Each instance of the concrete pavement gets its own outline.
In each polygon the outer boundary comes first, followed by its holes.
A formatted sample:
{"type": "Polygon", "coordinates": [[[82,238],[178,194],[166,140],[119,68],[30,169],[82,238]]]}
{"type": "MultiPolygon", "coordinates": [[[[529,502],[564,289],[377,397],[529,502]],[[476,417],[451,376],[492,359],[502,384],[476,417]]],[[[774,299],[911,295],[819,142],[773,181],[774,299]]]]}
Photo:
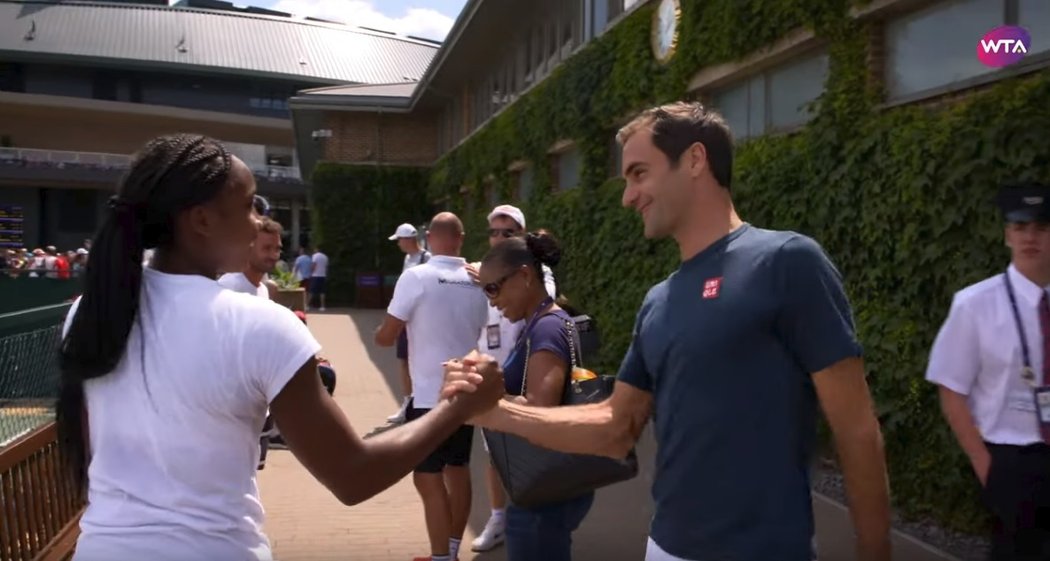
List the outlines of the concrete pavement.
{"type": "MultiPolygon", "coordinates": [[[[271,450],[258,482],[267,514],[266,528],[277,558],[282,561],[369,560],[407,560],[429,554],[421,504],[409,476],[374,499],[352,508],[343,506],[309,474],[287,450],[271,450]]],[[[322,354],[331,360],[338,376],[335,398],[357,431],[363,435],[385,425],[385,418],[400,405],[398,371],[393,349],[375,348],[371,335],[382,319],[383,311],[353,310],[309,315],[309,327],[324,347],[322,354]]],[[[642,560],[652,508],[648,491],[653,475],[653,442],[649,429],[638,446],[641,474],[632,481],[601,490],[589,515],[575,535],[574,550],[576,559],[642,560]]],[[[814,501],[821,561],[849,561],[853,559],[852,528],[846,511],[839,505],[819,496],[814,501]]],[[[504,548],[481,554],[469,552],[469,542],[480,532],[489,514],[484,482],[484,452],[479,434],[474,445],[474,508],[459,560],[504,561],[504,548]]],[[[904,536],[896,535],[895,561],[946,561],[953,559],[904,536]]]]}

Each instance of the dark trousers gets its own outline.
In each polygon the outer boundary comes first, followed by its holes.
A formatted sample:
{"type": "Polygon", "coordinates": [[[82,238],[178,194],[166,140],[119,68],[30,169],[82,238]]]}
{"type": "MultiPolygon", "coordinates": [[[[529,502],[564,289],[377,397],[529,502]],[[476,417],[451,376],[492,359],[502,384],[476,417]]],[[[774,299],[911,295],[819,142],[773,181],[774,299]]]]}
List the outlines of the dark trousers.
{"type": "Polygon", "coordinates": [[[522,508],[511,504],[506,507],[506,544],[508,561],[572,561],[572,535],[582,522],[591,508],[594,498],[594,493],[588,493],[583,496],[559,503],[533,508],[522,508]]]}
{"type": "Polygon", "coordinates": [[[990,561],[1044,561],[1050,559],[1050,446],[1043,444],[1024,446],[986,444],[992,457],[984,491],[984,498],[994,517],[990,561]]]}

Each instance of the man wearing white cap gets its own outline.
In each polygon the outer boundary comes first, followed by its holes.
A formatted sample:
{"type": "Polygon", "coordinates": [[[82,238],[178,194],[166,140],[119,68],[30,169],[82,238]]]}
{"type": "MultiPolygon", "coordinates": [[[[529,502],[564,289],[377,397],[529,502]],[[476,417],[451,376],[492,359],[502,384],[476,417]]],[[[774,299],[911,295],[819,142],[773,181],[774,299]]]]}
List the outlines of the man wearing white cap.
{"type": "MultiPolygon", "coordinates": [[[[417,228],[408,223],[402,223],[388,239],[392,241],[397,241],[400,249],[406,254],[403,266],[403,272],[410,268],[427,262],[432,255],[420,247],[417,228]]],[[[408,349],[407,330],[403,330],[400,335],[396,347],[396,355],[400,363],[401,379],[404,393],[402,405],[397,412],[386,419],[390,423],[404,423],[407,407],[411,401],[412,387],[408,361],[408,349]]]]}
{"type": "MultiPolygon", "coordinates": [[[[524,320],[512,323],[502,316],[498,309],[489,304],[488,320],[480,335],[478,346],[479,352],[490,355],[501,365],[506,359],[524,325],[524,320]]],[[[482,532],[472,543],[472,550],[477,551],[485,551],[493,549],[504,541],[506,496],[497,473],[490,463],[487,470],[487,479],[492,513],[482,532]]],[[[526,220],[523,212],[517,207],[504,204],[494,208],[488,216],[489,228],[488,232],[490,248],[511,237],[523,237],[526,233],[526,220]]],[[[552,270],[543,264],[544,282],[546,290],[552,298],[556,298],[556,287],[552,270]]],[[[480,264],[474,263],[467,266],[472,276],[477,283],[477,270],[480,264]]]]}

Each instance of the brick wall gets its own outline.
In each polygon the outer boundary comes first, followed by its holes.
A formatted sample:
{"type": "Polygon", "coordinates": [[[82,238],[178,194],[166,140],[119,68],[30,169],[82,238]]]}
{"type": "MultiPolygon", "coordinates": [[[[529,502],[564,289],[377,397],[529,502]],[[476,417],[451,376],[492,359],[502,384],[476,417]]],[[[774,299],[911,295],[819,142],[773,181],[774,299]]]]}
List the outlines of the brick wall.
{"type": "Polygon", "coordinates": [[[427,112],[415,112],[410,114],[359,112],[331,112],[326,115],[326,127],[332,131],[332,137],[326,141],[324,159],[331,161],[350,163],[363,162],[375,162],[408,165],[431,165],[437,158],[438,131],[436,114],[427,112]]]}

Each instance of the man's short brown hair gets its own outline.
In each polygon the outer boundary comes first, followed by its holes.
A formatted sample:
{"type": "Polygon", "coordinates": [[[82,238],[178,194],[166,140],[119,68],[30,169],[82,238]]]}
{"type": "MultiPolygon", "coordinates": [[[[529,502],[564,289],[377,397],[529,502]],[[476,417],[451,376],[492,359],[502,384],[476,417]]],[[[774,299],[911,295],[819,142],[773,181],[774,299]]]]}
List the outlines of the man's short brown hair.
{"type": "Polygon", "coordinates": [[[722,187],[729,189],[731,185],[733,153],[733,140],[731,132],[723,117],[716,112],[708,109],[698,102],[676,102],[644,110],[617,132],[616,140],[622,147],[632,135],[643,129],[651,131],[653,144],[669,158],[672,168],[676,168],[683,153],[695,143],[702,143],[706,149],[708,165],[715,179],[722,187]]]}
{"type": "Polygon", "coordinates": [[[281,235],[283,231],[281,224],[269,217],[260,217],[258,231],[271,234],[281,235]]]}

